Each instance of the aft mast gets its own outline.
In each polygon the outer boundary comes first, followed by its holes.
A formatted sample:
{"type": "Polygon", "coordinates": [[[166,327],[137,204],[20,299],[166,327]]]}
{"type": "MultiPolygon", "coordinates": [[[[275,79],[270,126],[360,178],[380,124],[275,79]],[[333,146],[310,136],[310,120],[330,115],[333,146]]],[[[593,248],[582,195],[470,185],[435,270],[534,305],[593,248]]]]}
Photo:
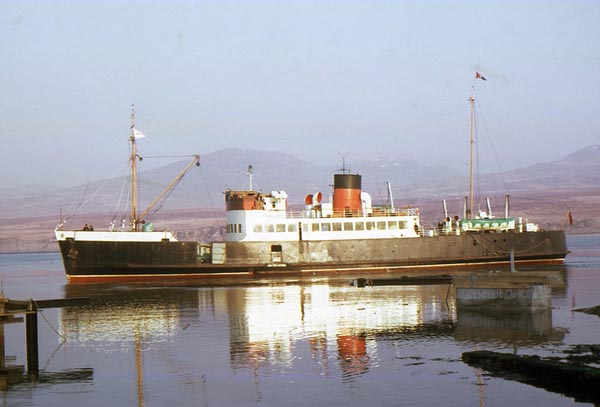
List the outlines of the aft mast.
{"type": "Polygon", "coordinates": [[[131,231],[137,232],[138,230],[137,205],[138,206],[137,177],[137,156],[135,136],[136,136],[135,123],[135,106],[132,104],[131,119],[131,133],[130,137],[131,151],[130,161],[131,169],[131,212],[130,217],[131,227],[131,231]]]}
{"type": "Polygon", "coordinates": [[[465,210],[467,218],[473,219],[476,217],[474,211],[474,181],[473,176],[474,168],[473,170],[474,162],[474,139],[475,117],[475,80],[479,79],[484,81],[488,80],[478,72],[476,72],[471,89],[471,93],[468,99],[470,106],[470,138],[469,142],[470,146],[469,171],[469,207],[465,210]]]}
{"type": "Polygon", "coordinates": [[[474,194],[473,166],[474,142],[473,131],[474,133],[475,115],[475,109],[474,104],[475,100],[474,95],[474,84],[471,89],[471,94],[468,99],[470,106],[470,139],[469,143],[470,147],[469,172],[469,206],[467,209],[467,218],[473,218],[474,194]]]}

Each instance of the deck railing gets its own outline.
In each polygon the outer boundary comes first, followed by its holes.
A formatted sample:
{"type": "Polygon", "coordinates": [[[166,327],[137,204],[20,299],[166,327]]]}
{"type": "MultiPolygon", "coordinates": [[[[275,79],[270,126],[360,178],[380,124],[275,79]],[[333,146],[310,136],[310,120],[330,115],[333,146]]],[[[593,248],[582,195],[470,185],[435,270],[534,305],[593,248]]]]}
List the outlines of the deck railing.
{"type": "Polygon", "coordinates": [[[312,218],[359,218],[363,217],[367,218],[376,217],[388,217],[411,216],[419,216],[419,208],[408,208],[398,209],[391,211],[387,208],[373,208],[368,214],[361,210],[337,210],[331,211],[315,209],[298,211],[285,211],[285,217],[294,219],[307,217],[312,218]]]}

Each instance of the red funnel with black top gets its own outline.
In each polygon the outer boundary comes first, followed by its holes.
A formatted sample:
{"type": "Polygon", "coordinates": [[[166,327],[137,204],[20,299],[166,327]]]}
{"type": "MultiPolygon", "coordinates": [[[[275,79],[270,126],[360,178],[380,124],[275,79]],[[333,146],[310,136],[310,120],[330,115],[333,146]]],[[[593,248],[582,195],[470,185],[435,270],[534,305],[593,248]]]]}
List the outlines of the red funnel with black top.
{"type": "Polygon", "coordinates": [[[360,215],[361,209],[361,175],[357,174],[334,174],[334,182],[333,205],[334,216],[340,217],[343,216],[356,216],[360,215]]]}

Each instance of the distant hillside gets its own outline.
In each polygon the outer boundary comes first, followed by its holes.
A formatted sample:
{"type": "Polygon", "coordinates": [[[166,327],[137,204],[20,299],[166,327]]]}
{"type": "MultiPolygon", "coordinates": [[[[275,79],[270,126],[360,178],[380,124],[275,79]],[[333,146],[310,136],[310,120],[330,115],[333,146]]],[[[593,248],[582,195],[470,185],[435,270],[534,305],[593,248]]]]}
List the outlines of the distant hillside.
{"type": "MultiPolygon", "coordinates": [[[[252,164],[254,188],[261,191],[284,190],[288,193],[292,207],[302,205],[306,194],[320,191],[328,198],[336,168],[317,166],[281,152],[234,149],[226,149],[202,156],[200,168],[192,168],[176,189],[159,208],[158,214],[178,210],[207,209],[215,214],[223,214],[223,192],[227,189],[244,189],[249,187],[248,166],[252,164]]],[[[478,177],[477,196],[494,196],[494,207],[500,210],[504,194],[509,193],[516,207],[534,207],[530,202],[552,202],[564,209],[555,209],[559,213],[582,197],[588,216],[599,218],[598,212],[594,213],[593,197],[600,195],[600,146],[592,145],[556,161],[544,163],[521,169],[478,177]]],[[[386,181],[391,183],[396,205],[410,204],[435,209],[435,219],[440,215],[442,199],[446,199],[453,212],[459,212],[468,189],[468,176],[444,165],[427,165],[400,157],[386,160],[377,159],[351,163],[350,170],[363,176],[363,189],[371,194],[376,203],[387,199],[386,181]]],[[[124,213],[129,196],[128,177],[124,176],[113,179],[97,181],[71,188],[57,189],[36,186],[2,191],[4,199],[0,203],[0,220],[39,217],[51,217],[58,220],[61,208],[65,217],[75,214],[102,214],[109,220],[113,213],[124,213]]],[[[182,161],[144,172],[145,160],[141,163],[140,186],[140,207],[147,205],[186,165],[188,161],[182,161]]]]}
{"type": "MultiPolygon", "coordinates": [[[[482,195],[489,194],[507,193],[531,197],[550,192],[582,192],[600,189],[600,145],[592,145],[556,161],[539,163],[531,166],[513,170],[500,174],[492,174],[476,175],[476,188],[482,195]]],[[[468,192],[468,179],[464,176],[445,176],[424,185],[411,185],[410,194],[430,197],[434,196],[463,195],[468,192]]]]}
{"type": "MultiPolygon", "coordinates": [[[[201,156],[201,168],[192,168],[160,208],[167,210],[206,208],[223,209],[223,192],[228,189],[249,189],[248,165],[253,165],[253,188],[265,192],[276,190],[286,190],[292,205],[301,204],[307,194],[321,191],[326,197],[330,193],[334,174],[337,170],[334,166],[322,167],[300,160],[291,155],[278,152],[235,149],[228,149],[201,156]]],[[[5,198],[0,204],[0,218],[28,217],[43,214],[53,214],[58,218],[60,208],[65,215],[76,213],[118,212],[124,208],[129,198],[128,175],[112,179],[97,181],[71,188],[56,189],[34,187],[5,191],[5,198]]],[[[363,175],[363,189],[373,194],[374,198],[386,199],[383,194],[385,190],[384,182],[390,182],[397,191],[413,185],[420,185],[443,176],[456,175],[456,171],[448,167],[438,166],[428,166],[412,161],[398,160],[376,160],[353,163],[351,170],[363,175]]],[[[186,165],[188,161],[181,161],[158,168],[144,171],[145,160],[141,162],[139,181],[140,207],[147,205],[164,189],[186,165]]]]}
{"type": "Polygon", "coordinates": [[[517,189],[531,191],[554,189],[565,190],[563,189],[583,191],[600,186],[600,145],[593,145],[580,150],[557,161],[541,164],[537,164],[521,170],[512,171],[507,174],[510,184],[517,189]]]}

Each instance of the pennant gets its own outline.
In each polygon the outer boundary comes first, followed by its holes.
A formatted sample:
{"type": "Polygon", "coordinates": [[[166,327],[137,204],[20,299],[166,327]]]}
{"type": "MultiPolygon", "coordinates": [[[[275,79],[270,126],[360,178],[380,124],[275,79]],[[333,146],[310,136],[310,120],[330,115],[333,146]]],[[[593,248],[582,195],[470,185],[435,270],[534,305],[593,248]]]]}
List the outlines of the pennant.
{"type": "Polygon", "coordinates": [[[487,79],[482,75],[478,72],[476,72],[475,79],[480,79],[486,81],[487,79]]]}
{"type": "Polygon", "coordinates": [[[135,139],[139,139],[146,138],[146,135],[142,132],[138,130],[135,128],[133,128],[133,134],[135,139]]]}

